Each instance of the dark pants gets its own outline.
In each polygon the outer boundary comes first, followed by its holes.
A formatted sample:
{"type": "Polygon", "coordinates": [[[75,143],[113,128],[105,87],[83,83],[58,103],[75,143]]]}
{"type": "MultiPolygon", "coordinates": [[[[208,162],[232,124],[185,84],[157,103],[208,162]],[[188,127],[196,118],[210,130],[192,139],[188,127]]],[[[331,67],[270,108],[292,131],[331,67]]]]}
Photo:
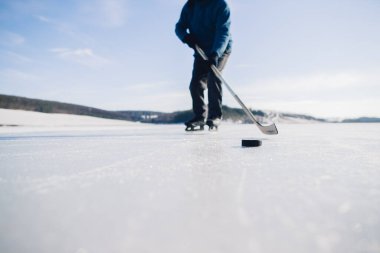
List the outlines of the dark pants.
{"type": "MultiPolygon", "coordinates": [[[[206,116],[211,119],[214,118],[222,118],[222,84],[220,80],[216,77],[209,66],[208,62],[204,61],[200,56],[195,56],[193,68],[192,77],[189,89],[192,97],[193,105],[193,110],[195,117],[200,118],[206,118],[206,116]],[[204,96],[204,90],[208,87],[208,108],[205,103],[204,96]]],[[[229,57],[230,53],[224,53],[219,60],[217,68],[222,71],[229,57]]]]}

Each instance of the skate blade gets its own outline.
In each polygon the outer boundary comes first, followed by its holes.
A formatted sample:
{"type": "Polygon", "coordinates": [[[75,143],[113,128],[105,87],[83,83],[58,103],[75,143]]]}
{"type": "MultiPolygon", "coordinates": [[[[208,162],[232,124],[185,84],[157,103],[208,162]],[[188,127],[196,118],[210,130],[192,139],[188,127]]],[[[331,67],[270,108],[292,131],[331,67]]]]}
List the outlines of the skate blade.
{"type": "Polygon", "coordinates": [[[198,131],[202,131],[205,129],[203,128],[205,127],[201,126],[194,127],[189,126],[185,128],[185,131],[190,132],[198,131]]]}
{"type": "Polygon", "coordinates": [[[209,131],[218,131],[218,126],[209,126],[209,131]]]}

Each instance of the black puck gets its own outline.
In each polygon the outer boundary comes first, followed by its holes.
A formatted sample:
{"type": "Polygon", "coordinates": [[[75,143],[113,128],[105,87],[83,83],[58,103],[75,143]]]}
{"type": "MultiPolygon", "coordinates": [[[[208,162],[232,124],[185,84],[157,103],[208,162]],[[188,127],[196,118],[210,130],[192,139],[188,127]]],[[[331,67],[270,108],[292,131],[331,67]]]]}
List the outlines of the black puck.
{"type": "Polygon", "coordinates": [[[258,147],[262,145],[262,141],[261,140],[249,139],[243,139],[242,142],[242,146],[245,147],[258,147]]]}

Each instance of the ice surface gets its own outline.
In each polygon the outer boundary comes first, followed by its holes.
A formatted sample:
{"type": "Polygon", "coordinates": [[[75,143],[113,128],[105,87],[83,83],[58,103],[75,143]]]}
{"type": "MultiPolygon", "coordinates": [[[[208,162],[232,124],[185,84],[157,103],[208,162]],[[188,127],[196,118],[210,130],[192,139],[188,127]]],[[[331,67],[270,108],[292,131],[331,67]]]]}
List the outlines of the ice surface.
{"type": "Polygon", "coordinates": [[[363,252],[380,252],[380,124],[339,124],[279,125],[279,136],[262,136],[254,125],[222,125],[219,132],[213,133],[208,132],[186,133],[182,125],[163,126],[137,124],[118,128],[110,127],[100,130],[91,128],[38,130],[27,128],[0,128],[0,222],[0,252],[57,253],[151,252],[176,253],[258,252],[262,253],[363,252]],[[243,138],[263,138],[263,146],[256,148],[240,148],[243,138]]]}

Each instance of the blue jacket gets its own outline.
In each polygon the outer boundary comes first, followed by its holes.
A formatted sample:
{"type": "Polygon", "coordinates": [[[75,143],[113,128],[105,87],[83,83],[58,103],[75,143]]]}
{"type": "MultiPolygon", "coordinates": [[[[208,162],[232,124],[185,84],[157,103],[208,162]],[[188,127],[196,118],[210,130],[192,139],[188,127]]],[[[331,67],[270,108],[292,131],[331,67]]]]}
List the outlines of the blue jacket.
{"type": "Polygon", "coordinates": [[[193,35],[197,43],[205,52],[209,56],[215,52],[219,57],[223,55],[224,52],[228,52],[231,50],[232,42],[230,31],[230,10],[225,0],[192,0],[192,5],[189,0],[183,7],[180,18],[176,26],[175,31],[180,40],[184,42],[184,38],[188,32],[193,35]]]}

